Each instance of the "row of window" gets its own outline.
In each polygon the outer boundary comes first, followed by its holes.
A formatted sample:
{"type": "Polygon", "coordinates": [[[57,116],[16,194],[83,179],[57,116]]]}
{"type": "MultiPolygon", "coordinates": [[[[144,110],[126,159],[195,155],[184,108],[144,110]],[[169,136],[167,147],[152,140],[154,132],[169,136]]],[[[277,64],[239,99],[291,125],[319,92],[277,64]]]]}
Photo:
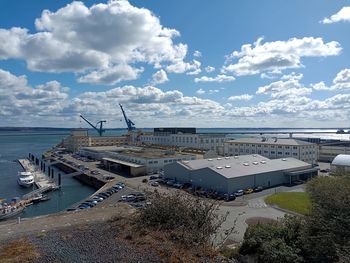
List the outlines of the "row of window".
{"type": "MultiPolygon", "coordinates": [[[[270,147],[271,148],[275,148],[275,147],[275,145],[265,145],[257,144],[259,145],[251,144],[244,144],[230,143],[230,146],[237,146],[235,147],[242,146],[254,147],[263,148],[261,147],[266,148],[270,147]]],[[[291,149],[289,148],[296,149],[301,148],[297,146],[282,146],[280,145],[276,147],[276,148],[281,149],[284,147],[286,149],[291,149]]],[[[309,146],[302,146],[301,149],[304,149],[313,148],[316,146],[311,145],[309,146]]]]}

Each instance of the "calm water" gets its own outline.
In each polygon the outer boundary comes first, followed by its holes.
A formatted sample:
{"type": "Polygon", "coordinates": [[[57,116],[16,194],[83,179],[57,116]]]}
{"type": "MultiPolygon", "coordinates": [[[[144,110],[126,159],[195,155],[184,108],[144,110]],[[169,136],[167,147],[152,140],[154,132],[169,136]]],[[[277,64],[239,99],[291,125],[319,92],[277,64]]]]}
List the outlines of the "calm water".
{"type": "MultiPolygon", "coordinates": [[[[21,166],[16,162],[14,160],[27,157],[29,152],[38,157],[40,157],[43,152],[60,142],[66,135],[64,132],[52,134],[52,132],[40,133],[40,134],[29,132],[20,133],[22,132],[2,132],[0,135],[0,198],[11,198],[15,196],[21,196],[32,190],[20,187],[17,183],[17,172],[23,170],[21,166]]],[[[93,193],[95,190],[87,186],[83,185],[78,181],[73,178],[62,175],[62,189],[48,194],[52,198],[48,201],[29,206],[22,215],[24,217],[31,217],[61,211],[93,193]]],[[[55,174],[57,175],[57,170],[55,174]]]]}
{"type": "MultiPolygon", "coordinates": [[[[21,196],[32,190],[19,187],[17,183],[17,173],[22,170],[21,166],[13,160],[27,157],[29,152],[40,158],[42,153],[59,143],[64,137],[68,135],[69,131],[46,130],[47,131],[18,131],[8,132],[0,131],[0,198],[11,198],[15,196],[21,196]]],[[[95,191],[87,186],[83,185],[78,181],[67,176],[62,176],[62,190],[49,193],[51,200],[33,205],[28,207],[23,215],[25,217],[31,217],[61,211],[69,207],[73,204],[90,195],[95,191]]],[[[241,132],[247,133],[252,132],[308,132],[312,131],[314,132],[325,131],[330,134],[312,134],[298,135],[295,137],[320,137],[324,139],[334,139],[349,140],[350,134],[335,134],[336,129],[266,129],[218,128],[198,128],[197,133],[228,133],[226,134],[241,132]]],[[[104,134],[107,136],[112,136],[125,134],[126,129],[116,129],[114,130],[109,130],[104,134]]],[[[237,138],[248,135],[231,134],[230,137],[237,138]]],[[[94,131],[89,131],[90,135],[95,135],[94,131]]],[[[150,128],[142,130],[147,131],[152,131],[150,128]]],[[[255,137],[260,135],[251,135],[255,137]]],[[[57,175],[57,170],[54,175],[57,175]]]]}

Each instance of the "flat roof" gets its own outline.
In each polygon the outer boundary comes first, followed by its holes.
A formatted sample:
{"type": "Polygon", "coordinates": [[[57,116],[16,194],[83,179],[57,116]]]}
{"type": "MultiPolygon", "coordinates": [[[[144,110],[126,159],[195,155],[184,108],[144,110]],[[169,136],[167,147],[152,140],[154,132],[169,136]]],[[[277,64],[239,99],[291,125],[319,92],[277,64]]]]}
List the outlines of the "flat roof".
{"type": "Polygon", "coordinates": [[[137,151],[141,151],[142,149],[141,147],[129,146],[117,146],[113,145],[115,146],[98,146],[86,147],[82,147],[81,150],[83,150],[95,152],[99,152],[114,151],[120,152],[123,151],[132,150],[130,149],[137,151]]]}
{"type": "Polygon", "coordinates": [[[129,162],[116,159],[110,158],[101,158],[104,160],[111,162],[120,164],[136,168],[144,167],[144,165],[141,165],[129,162]]]}
{"type": "Polygon", "coordinates": [[[276,139],[275,137],[271,138],[266,138],[265,136],[266,140],[263,140],[263,138],[241,138],[233,140],[229,140],[224,143],[239,143],[256,144],[275,145],[297,146],[300,145],[316,145],[313,143],[307,142],[305,141],[288,138],[278,138],[276,139]]]}
{"type": "Polygon", "coordinates": [[[135,157],[143,158],[147,159],[164,158],[170,158],[188,156],[195,156],[192,154],[187,154],[181,153],[181,154],[176,152],[174,153],[171,151],[158,151],[146,150],[144,151],[137,151],[139,152],[131,151],[126,151],[120,152],[121,155],[125,155],[135,157]]]}
{"type": "Polygon", "coordinates": [[[277,171],[291,171],[299,169],[308,169],[312,167],[311,164],[302,161],[294,158],[270,159],[257,154],[251,155],[243,155],[239,156],[223,157],[208,159],[202,159],[186,161],[176,162],[189,170],[210,169],[223,176],[229,178],[252,175],[277,171]]]}

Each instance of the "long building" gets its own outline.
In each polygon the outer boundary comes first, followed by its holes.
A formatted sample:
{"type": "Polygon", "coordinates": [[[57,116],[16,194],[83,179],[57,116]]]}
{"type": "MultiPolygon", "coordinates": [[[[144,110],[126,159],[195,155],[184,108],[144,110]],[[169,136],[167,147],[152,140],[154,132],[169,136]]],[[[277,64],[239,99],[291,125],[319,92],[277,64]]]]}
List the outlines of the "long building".
{"type": "Polygon", "coordinates": [[[232,193],[240,189],[251,188],[261,186],[265,188],[283,184],[291,184],[298,180],[306,180],[317,175],[318,168],[313,168],[311,164],[299,160],[294,158],[289,158],[275,159],[271,160],[258,154],[249,155],[235,156],[211,159],[204,159],[184,161],[180,161],[164,166],[164,177],[183,183],[190,183],[195,186],[199,186],[207,190],[211,190],[226,193],[232,193]]]}
{"type": "Polygon", "coordinates": [[[196,133],[196,128],[155,128],[153,133],[144,133],[139,135],[135,134],[134,137],[134,141],[136,141],[147,144],[171,146],[176,146],[180,147],[193,148],[204,150],[211,150],[216,152],[222,155],[224,148],[223,149],[224,143],[227,139],[225,134],[203,133],[196,133]]]}
{"type": "Polygon", "coordinates": [[[103,164],[108,170],[123,173],[127,176],[136,176],[155,173],[162,171],[165,165],[178,161],[187,160],[193,160],[197,157],[191,154],[179,153],[173,151],[131,146],[104,146],[102,147],[84,147],[80,149],[79,154],[84,156],[93,158],[102,161],[103,164]]]}
{"type": "Polygon", "coordinates": [[[252,154],[258,154],[266,157],[271,159],[282,158],[287,158],[292,157],[311,164],[316,164],[318,156],[318,148],[316,144],[290,138],[286,139],[282,138],[240,138],[242,139],[230,140],[225,142],[224,151],[224,155],[227,156],[243,155],[252,154]]]}

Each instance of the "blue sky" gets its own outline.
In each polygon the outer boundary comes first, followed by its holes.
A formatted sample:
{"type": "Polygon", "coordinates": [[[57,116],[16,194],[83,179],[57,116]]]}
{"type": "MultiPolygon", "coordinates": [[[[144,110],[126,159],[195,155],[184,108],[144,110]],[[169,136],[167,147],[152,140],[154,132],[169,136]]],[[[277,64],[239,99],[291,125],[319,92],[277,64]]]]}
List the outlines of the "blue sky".
{"type": "Polygon", "coordinates": [[[108,128],[125,127],[118,104],[122,103],[130,118],[140,127],[171,126],[226,127],[348,127],[350,116],[350,1],[239,1],[223,0],[218,3],[200,0],[182,1],[139,0],[129,1],[26,1],[2,0],[0,7],[0,126],[31,126],[74,127],[85,126],[79,119],[79,113],[94,121],[106,119],[108,128]]]}

